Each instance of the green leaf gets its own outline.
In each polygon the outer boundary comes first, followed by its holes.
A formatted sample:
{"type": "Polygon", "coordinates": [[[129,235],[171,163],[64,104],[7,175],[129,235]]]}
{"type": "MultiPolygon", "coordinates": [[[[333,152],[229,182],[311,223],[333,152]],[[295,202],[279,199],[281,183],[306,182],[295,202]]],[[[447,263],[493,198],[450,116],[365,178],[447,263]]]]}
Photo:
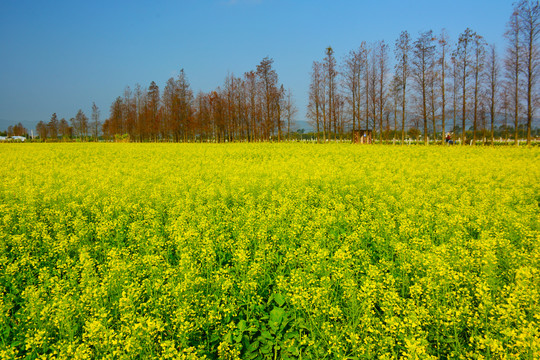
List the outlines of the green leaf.
{"type": "Polygon", "coordinates": [[[301,317],[300,317],[296,319],[295,323],[296,327],[304,329],[308,329],[308,328],[305,324],[305,319],[301,317]]]}
{"type": "Polygon", "coordinates": [[[246,327],[246,323],[245,320],[240,320],[237,326],[238,328],[241,332],[245,331],[246,327]]]}
{"type": "Polygon", "coordinates": [[[279,293],[274,295],[274,300],[278,305],[278,306],[282,307],[284,305],[285,301],[284,297],[279,293]]]}
{"type": "Polygon", "coordinates": [[[251,352],[249,353],[248,353],[244,355],[246,359],[250,359],[249,360],[257,358],[259,356],[258,352],[251,352]]]}
{"type": "Polygon", "coordinates": [[[284,339],[288,340],[293,338],[300,339],[300,336],[298,332],[297,331],[293,332],[289,331],[284,335],[284,339]]]}
{"type": "Polygon", "coordinates": [[[289,351],[292,355],[297,356],[300,354],[300,353],[297,347],[295,346],[290,346],[288,349],[288,353],[289,351]]]}
{"type": "Polygon", "coordinates": [[[256,351],[254,350],[258,349],[259,345],[259,341],[254,341],[253,343],[249,344],[247,348],[249,352],[250,351],[256,351]]]}
{"type": "Polygon", "coordinates": [[[278,332],[279,328],[279,323],[278,323],[274,321],[269,321],[269,323],[268,323],[273,333],[274,331],[274,333],[278,332]]]}
{"type": "Polygon", "coordinates": [[[281,323],[282,320],[285,313],[285,310],[282,308],[278,307],[274,307],[274,308],[270,313],[270,320],[279,323],[277,324],[281,323]]]}
{"type": "Polygon", "coordinates": [[[266,354],[268,354],[272,352],[273,348],[273,343],[270,342],[264,346],[260,349],[261,353],[266,354]]]}
{"type": "Polygon", "coordinates": [[[220,340],[220,337],[218,333],[213,333],[211,336],[210,340],[212,343],[216,342],[220,340]]]}
{"type": "Polygon", "coordinates": [[[270,333],[269,331],[265,331],[261,332],[262,337],[270,340],[274,338],[273,337],[270,333]]]}
{"type": "Polygon", "coordinates": [[[289,322],[289,320],[285,318],[282,322],[280,327],[283,331],[284,330],[289,322]]]}

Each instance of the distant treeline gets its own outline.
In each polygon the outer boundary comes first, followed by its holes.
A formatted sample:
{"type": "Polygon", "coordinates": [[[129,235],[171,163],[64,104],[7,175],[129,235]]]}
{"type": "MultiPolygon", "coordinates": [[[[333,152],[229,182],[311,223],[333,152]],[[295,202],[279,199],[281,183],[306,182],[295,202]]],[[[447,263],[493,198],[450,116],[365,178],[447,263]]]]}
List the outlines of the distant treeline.
{"type": "MultiPolygon", "coordinates": [[[[424,140],[443,139],[449,134],[454,139],[460,138],[462,143],[484,139],[491,141],[497,136],[512,137],[516,144],[521,136],[530,143],[535,134],[533,119],[540,100],[538,82],[540,67],[540,6],[538,1],[522,0],[515,4],[505,31],[507,46],[503,56],[479,34],[468,28],[453,43],[444,29],[437,36],[432,30],[421,32],[415,40],[404,30],[396,40],[393,50],[395,66],[391,66],[390,46],[383,41],[370,44],[362,42],[358,49],[350,51],[338,64],[332,47],[328,47],[322,60],[313,62],[309,92],[309,105],[306,113],[318,141],[349,138],[352,129],[370,129],[379,141],[394,139],[403,141],[406,137],[424,140]]],[[[101,123],[99,110],[94,104],[90,120],[81,110],[69,122],[53,114],[49,123],[40,122],[36,129],[41,139],[70,138],[139,141],[279,141],[296,137],[294,122],[297,112],[291,91],[280,84],[271,58],[266,57],[252,70],[239,77],[228,75],[223,85],[212,91],[194,95],[183,69],[176,78],[170,78],[161,92],[157,84],[152,81],[147,90],[138,84],[132,89],[127,86],[123,95],[116,98],[110,107],[109,117],[101,123]]]]}
{"type": "Polygon", "coordinates": [[[7,137],[16,136],[25,136],[28,134],[28,130],[19,122],[18,124],[8,126],[7,130],[3,132],[1,130],[0,132],[0,136],[9,136],[7,137]]]}

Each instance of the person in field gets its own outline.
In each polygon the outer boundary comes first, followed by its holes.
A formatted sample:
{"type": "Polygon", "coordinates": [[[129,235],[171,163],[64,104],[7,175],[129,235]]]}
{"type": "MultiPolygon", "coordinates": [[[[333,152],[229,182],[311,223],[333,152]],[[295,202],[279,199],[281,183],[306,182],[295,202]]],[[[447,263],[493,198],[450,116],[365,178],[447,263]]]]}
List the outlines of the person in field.
{"type": "Polygon", "coordinates": [[[449,145],[453,145],[453,141],[451,137],[451,134],[449,133],[447,133],[445,140],[448,146],[449,145]]]}

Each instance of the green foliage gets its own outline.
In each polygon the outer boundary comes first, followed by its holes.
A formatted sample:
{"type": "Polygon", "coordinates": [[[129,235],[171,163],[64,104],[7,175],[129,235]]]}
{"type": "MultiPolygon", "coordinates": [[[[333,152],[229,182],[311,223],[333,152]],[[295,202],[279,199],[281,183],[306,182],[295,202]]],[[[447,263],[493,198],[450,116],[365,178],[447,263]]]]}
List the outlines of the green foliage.
{"type": "Polygon", "coordinates": [[[283,359],[446,358],[539,358],[540,352],[540,148],[536,147],[414,147],[356,146],[348,144],[174,144],[61,143],[0,145],[0,277],[0,358],[283,359]]]}

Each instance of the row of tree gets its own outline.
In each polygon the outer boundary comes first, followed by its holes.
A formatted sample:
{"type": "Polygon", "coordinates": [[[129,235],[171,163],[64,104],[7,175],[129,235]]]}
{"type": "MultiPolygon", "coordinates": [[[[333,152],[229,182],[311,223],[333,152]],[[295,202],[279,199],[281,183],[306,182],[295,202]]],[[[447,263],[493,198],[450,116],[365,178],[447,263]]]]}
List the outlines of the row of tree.
{"type": "Polygon", "coordinates": [[[133,141],[203,141],[212,139],[219,142],[228,141],[257,141],[275,139],[279,141],[290,135],[292,122],[296,111],[290,90],[286,91],[283,85],[279,85],[278,76],[272,65],[274,61],[266,56],[257,66],[255,71],[246,72],[243,77],[227,76],[223,86],[207,93],[199,92],[195,97],[184,72],[182,69],[177,78],[169,78],[161,95],[157,84],[153,81],[145,92],[138,84],[133,92],[128,86],[123,97],[117,97],[111,106],[109,118],[103,124],[104,137],[111,138],[118,134],[128,134],[133,141]]]}
{"type": "Polygon", "coordinates": [[[41,121],[36,125],[36,131],[41,140],[47,139],[56,140],[60,139],[65,140],[69,140],[75,138],[75,137],[86,141],[90,139],[97,141],[101,133],[102,125],[99,119],[100,117],[100,111],[94,102],[92,108],[91,122],[81,109],[79,109],[76,115],[68,121],[64,118],[58,119],[57,113],[53,113],[48,123],[41,121]]]}
{"type": "Polygon", "coordinates": [[[531,142],[531,127],[534,114],[539,98],[538,80],[540,21],[540,7],[538,1],[522,0],[516,3],[505,33],[508,45],[502,64],[494,45],[488,45],[480,35],[468,28],[459,37],[453,47],[445,30],[436,36],[431,30],[420,33],[416,39],[412,39],[408,31],[403,31],[395,42],[394,52],[395,64],[393,74],[390,68],[390,46],[383,41],[372,44],[362,43],[358,49],[350,52],[341,64],[337,64],[332,47],[327,47],[324,60],[313,62],[307,115],[322,140],[343,135],[350,127],[372,129],[381,140],[399,131],[403,142],[408,126],[423,135],[424,142],[428,143],[428,138],[443,140],[449,129],[454,137],[459,126],[461,139],[464,144],[468,124],[472,127],[472,139],[475,143],[478,136],[494,138],[495,122],[498,117],[506,129],[510,121],[513,125],[515,142],[518,142],[519,121],[525,118],[527,130],[527,143],[531,142]]]}
{"type": "Polygon", "coordinates": [[[5,132],[5,136],[11,137],[12,136],[26,136],[28,133],[27,129],[19,122],[18,124],[14,125],[10,125],[5,132]]]}

